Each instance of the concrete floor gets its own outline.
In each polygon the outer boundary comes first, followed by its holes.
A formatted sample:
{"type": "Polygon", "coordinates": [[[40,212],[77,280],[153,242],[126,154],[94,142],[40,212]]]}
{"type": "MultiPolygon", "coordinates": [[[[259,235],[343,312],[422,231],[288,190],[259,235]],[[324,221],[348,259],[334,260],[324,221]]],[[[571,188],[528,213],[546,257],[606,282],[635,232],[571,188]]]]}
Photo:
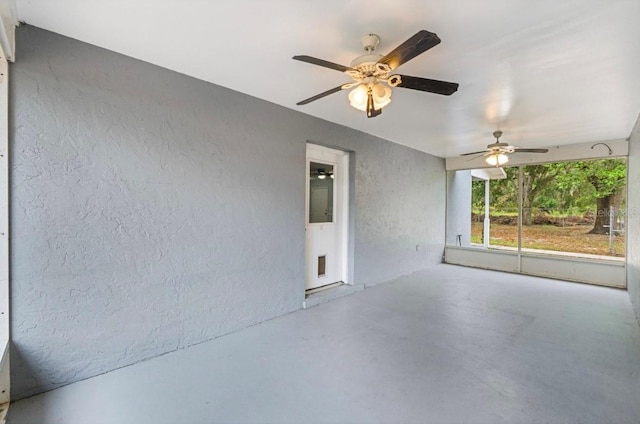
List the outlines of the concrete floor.
{"type": "Polygon", "coordinates": [[[640,331],[626,291],[481,270],[444,265],[381,285],[306,310],[302,310],[205,343],[74,384],[12,404],[8,424],[39,423],[245,423],[358,422],[377,423],[640,423],[640,331]]]}

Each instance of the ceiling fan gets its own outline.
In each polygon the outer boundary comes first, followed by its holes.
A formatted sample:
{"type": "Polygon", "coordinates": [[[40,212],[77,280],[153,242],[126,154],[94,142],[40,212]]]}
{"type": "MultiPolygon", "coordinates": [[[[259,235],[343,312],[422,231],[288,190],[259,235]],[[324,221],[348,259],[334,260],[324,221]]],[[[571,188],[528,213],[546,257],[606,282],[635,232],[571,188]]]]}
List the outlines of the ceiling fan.
{"type": "Polygon", "coordinates": [[[366,112],[368,118],[376,117],[381,114],[382,108],[390,103],[391,88],[399,87],[445,95],[450,95],[457,91],[459,84],[442,81],[392,73],[396,68],[442,42],[437,35],[422,29],[385,56],[375,53],[376,48],[380,41],[380,37],[375,34],[364,35],[360,40],[366,53],[354,59],[349,66],[342,65],[305,55],[294,56],[293,59],[344,72],[352,78],[353,82],[346,83],[301,101],[296,105],[304,105],[339,91],[354,88],[349,94],[350,103],[353,107],[366,112]]]}
{"type": "Polygon", "coordinates": [[[503,133],[502,131],[498,130],[493,132],[493,136],[496,138],[496,142],[488,145],[486,150],[477,152],[465,153],[460,156],[478,155],[468,160],[470,161],[479,157],[484,156],[487,164],[498,167],[506,164],[509,160],[508,155],[514,153],[547,153],[549,150],[545,148],[519,148],[500,141],[499,140],[503,133]]]}
{"type": "Polygon", "coordinates": [[[332,179],[334,179],[334,174],[332,170],[327,170],[324,168],[320,168],[316,170],[311,172],[311,177],[314,177],[318,179],[325,179],[328,177],[332,179]]]}

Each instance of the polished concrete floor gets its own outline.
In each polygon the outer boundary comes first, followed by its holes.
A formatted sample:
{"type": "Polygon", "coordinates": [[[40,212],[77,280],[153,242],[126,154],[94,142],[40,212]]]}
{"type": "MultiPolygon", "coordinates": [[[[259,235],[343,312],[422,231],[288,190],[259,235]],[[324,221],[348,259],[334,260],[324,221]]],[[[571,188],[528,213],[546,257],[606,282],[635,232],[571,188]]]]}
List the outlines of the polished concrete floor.
{"type": "Polygon", "coordinates": [[[311,308],[296,312],[217,339],[14,403],[9,410],[9,424],[36,423],[315,423],[640,423],[640,330],[626,291],[445,265],[439,266],[311,308]]]}

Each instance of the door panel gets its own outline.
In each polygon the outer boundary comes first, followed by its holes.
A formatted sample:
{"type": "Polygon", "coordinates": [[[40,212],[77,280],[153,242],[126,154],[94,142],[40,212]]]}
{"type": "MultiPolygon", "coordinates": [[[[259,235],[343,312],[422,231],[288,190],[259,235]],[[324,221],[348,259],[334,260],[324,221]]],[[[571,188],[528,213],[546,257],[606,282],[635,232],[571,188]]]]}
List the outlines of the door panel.
{"type": "Polygon", "coordinates": [[[306,277],[305,288],[308,290],[337,282],[344,281],[344,218],[340,212],[344,212],[345,176],[342,169],[345,153],[308,144],[307,154],[306,247],[306,277]]]}

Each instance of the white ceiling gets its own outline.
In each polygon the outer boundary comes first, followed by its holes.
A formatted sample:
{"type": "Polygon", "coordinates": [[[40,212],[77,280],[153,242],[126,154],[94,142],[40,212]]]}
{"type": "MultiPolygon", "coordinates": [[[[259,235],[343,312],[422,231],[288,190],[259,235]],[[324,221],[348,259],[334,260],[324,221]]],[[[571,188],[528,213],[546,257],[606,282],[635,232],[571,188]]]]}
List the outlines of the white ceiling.
{"type": "MultiPolygon", "coordinates": [[[[627,138],[640,111],[640,0],[378,0],[360,1],[246,0],[224,1],[186,0],[16,0],[19,19],[33,25],[106,48],[306,113],[444,157],[481,149],[494,140],[490,134],[498,127],[505,131],[501,141],[527,147],[540,147],[627,138]],[[349,77],[339,72],[290,59],[300,53],[346,65],[361,53],[360,36],[372,32],[382,37],[378,52],[384,55],[422,28],[438,34],[442,43],[399,68],[398,73],[460,83],[458,92],[449,97],[399,88],[393,90],[392,102],[379,117],[371,119],[348,105],[347,92],[338,93],[301,107],[294,103],[349,81],[349,77]]],[[[15,56],[20,59],[20,45],[15,56]]]]}

